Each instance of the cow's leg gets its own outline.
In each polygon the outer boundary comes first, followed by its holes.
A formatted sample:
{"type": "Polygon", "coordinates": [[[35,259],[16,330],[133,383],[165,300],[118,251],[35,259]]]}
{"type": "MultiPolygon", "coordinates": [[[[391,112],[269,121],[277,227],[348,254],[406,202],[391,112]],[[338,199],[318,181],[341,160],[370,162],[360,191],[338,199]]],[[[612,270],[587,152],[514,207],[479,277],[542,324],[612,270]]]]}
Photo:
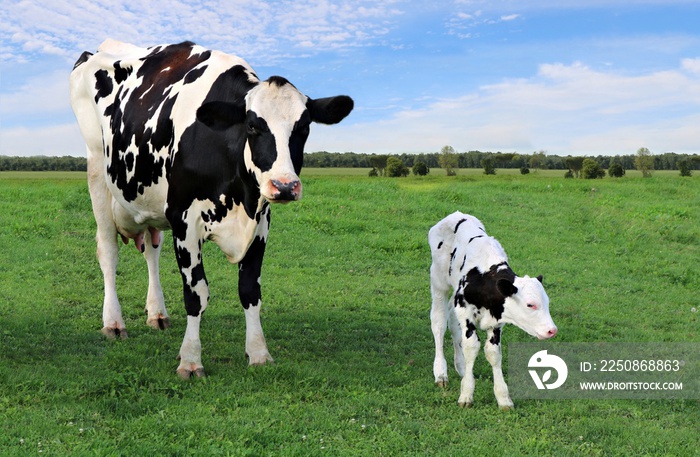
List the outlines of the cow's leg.
{"type": "Polygon", "coordinates": [[[159,258],[162,245],[162,232],[150,227],[145,233],[145,245],[144,256],[148,265],[149,279],[149,285],[146,304],[147,320],[147,325],[156,329],[164,329],[170,327],[170,320],[164,304],[164,299],[159,277],[159,258]]]}
{"type": "MultiPolygon", "coordinates": [[[[201,344],[199,332],[201,317],[208,304],[209,290],[202,262],[202,240],[193,233],[187,231],[182,239],[177,235],[182,235],[182,230],[173,226],[173,235],[175,247],[176,257],[183,281],[183,293],[187,318],[187,326],[184,338],[179,353],[180,362],[177,372],[182,379],[189,379],[193,374],[200,378],[206,375],[201,360],[201,344]]],[[[191,223],[185,225],[190,227],[195,224],[191,223]]]]}
{"type": "Polygon", "coordinates": [[[484,346],[484,352],[487,359],[491,365],[493,370],[494,392],[496,399],[500,409],[505,410],[512,409],[514,405],[509,395],[508,388],[505,382],[501,365],[502,359],[500,342],[501,328],[496,328],[488,331],[487,340],[484,346]]]}
{"type": "Polygon", "coordinates": [[[446,329],[449,316],[451,312],[449,303],[446,296],[446,291],[442,285],[440,279],[435,277],[433,273],[434,268],[431,268],[431,288],[432,304],[430,313],[431,327],[433,333],[435,345],[435,355],[433,369],[435,384],[440,387],[447,387],[448,383],[447,364],[444,353],[444,336],[446,329]]]}
{"type": "Polygon", "coordinates": [[[266,239],[269,221],[266,217],[262,217],[254,239],[245,256],[239,263],[239,298],[244,309],[246,324],[246,334],[245,353],[249,360],[249,365],[263,365],[273,360],[268,350],[260,321],[261,299],[260,277],[266,244],[266,239]]]}
{"type": "Polygon", "coordinates": [[[96,239],[97,245],[97,256],[103,276],[104,286],[103,319],[102,333],[109,338],[119,337],[123,339],[127,337],[125,325],[116,291],[116,273],[118,261],[118,249],[117,230],[113,219],[112,208],[112,196],[105,183],[101,168],[101,164],[95,165],[93,161],[88,161],[88,182],[93,211],[97,227],[96,239]]]}
{"type": "Polygon", "coordinates": [[[462,342],[462,350],[465,361],[465,371],[462,379],[460,395],[458,401],[459,406],[464,407],[471,407],[473,404],[473,396],[475,385],[475,380],[473,374],[473,367],[480,348],[480,342],[476,331],[476,327],[472,321],[458,314],[460,326],[463,333],[462,342]]]}

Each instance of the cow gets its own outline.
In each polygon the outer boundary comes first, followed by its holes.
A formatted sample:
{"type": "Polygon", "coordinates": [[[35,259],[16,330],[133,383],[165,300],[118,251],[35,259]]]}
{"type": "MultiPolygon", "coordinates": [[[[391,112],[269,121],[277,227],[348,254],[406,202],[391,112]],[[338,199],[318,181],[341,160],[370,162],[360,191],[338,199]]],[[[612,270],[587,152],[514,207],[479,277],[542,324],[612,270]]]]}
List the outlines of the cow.
{"type": "Polygon", "coordinates": [[[260,323],[261,294],[260,275],[270,221],[270,204],[299,200],[303,194],[299,175],[303,161],[303,150],[312,122],[335,125],[352,111],[354,102],[348,95],[315,99],[309,98],[283,77],[273,76],[262,82],[245,60],[187,42],[143,48],[109,39],[94,53],[84,52],[76,62],[70,77],[71,104],[87,147],[88,186],[97,227],[97,255],[104,279],[103,333],[110,338],[125,338],[127,334],[116,290],[116,272],[118,257],[118,235],[126,243],[132,239],[147,261],[149,281],[146,303],[147,325],[162,329],[170,326],[159,278],[158,266],[163,230],[172,230],[174,250],[182,281],[187,324],[179,355],[178,375],[183,378],[206,375],[201,361],[200,322],[209,300],[209,289],[202,261],[202,245],[209,240],[217,244],[230,262],[239,264],[238,290],[246,321],[245,353],[251,366],[272,362],[260,323]]]}
{"type": "Polygon", "coordinates": [[[488,236],[481,221],[474,216],[455,212],[434,225],[429,231],[428,239],[432,256],[430,275],[432,303],[430,315],[435,344],[435,356],[433,369],[436,386],[446,387],[448,383],[447,366],[443,350],[443,339],[448,324],[453,338],[455,369],[462,378],[460,394],[458,404],[462,407],[472,407],[475,383],[473,372],[473,366],[481,345],[476,327],[486,331],[485,355],[492,367],[494,380],[494,392],[499,408],[506,410],[514,407],[501,368],[501,348],[500,344],[502,327],[507,323],[515,324],[529,334],[540,339],[552,338],[558,332],[549,312],[549,300],[542,284],[542,275],[535,278],[517,276],[510,267],[505,251],[495,238],[488,236]]]}

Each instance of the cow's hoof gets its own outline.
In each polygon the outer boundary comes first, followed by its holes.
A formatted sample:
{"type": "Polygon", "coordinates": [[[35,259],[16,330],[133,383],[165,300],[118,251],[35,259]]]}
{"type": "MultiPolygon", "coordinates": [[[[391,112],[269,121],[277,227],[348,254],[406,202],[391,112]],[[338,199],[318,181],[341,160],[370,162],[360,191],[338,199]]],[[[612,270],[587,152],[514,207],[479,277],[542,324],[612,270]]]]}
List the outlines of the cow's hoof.
{"type": "Polygon", "coordinates": [[[125,328],[113,327],[104,327],[101,331],[103,335],[104,335],[109,339],[113,340],[118,338],[121,339],[127,339],[127,333],[125,328]]]}
{"type": "Polygon", "coordinates": [[[511,405],[499,405],[499,409],[502,411],[510,411],[514,410],[514,405],[510,404],[511,405]]]}
{"type": "Polygon", "coordinates": [[[146,324],[151,328],[163,330],[171,326],[169,317],[165,317],[159,314],[158,316],[147,319],[146,324]]]}
{"type": "Polygon", "coordinates": [[[447,379],[441,379],[437,381],[436,380],[435,385],[438,387],[443,388],[447,388],[449,383],[447,379]]]}
{"type": "Polygon", "coordinates": [[[195,377],[202,378],[206,377],[205,369],[202,367],[192,370],[184,368],[178,368],[176,372],[179,377],[184,380],[189,380],[194,375],[195,377]]]}
{"type": "Polygon", "coordinates": [[[459,407],[464,408],[470,408],[473,406],[473,402],[469,401],[471,402],[458,402],[459,407]]]}
{"type": "Polygon", "coordinates": [[[270,364],[274,364],[274,361],[268,352],[257,354],[252,356],[247,353],[244,355],[248,358],[249,366],[258,366],[270,364]]]}

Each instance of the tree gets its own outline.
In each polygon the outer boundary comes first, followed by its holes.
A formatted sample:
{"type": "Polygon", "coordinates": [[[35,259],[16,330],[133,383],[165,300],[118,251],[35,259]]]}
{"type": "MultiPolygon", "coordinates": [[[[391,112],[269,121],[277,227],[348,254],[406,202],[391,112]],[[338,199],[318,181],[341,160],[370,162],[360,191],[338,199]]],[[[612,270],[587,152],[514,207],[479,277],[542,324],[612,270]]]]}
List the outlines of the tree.
{"type": "Polygon", "coordinates": [[[688,160],[684,159],[680,159],[682,160],[677,161],[677,165],[679,170],[680,170],[680,176],[684,177],[688,177],[692,176],[692,172],[690,168],[690,164],[688,160]]]}
{"type": "Polygon", "coordinates": [[[605,176],[605,172],[600,166],[596,160],[589,158],[583,160],[581,175],[585,179],[592,179],[601,178],[605,176]]]}
{"type": "Polygon", "coordinates": [[[371,166],[376,169],[379,176],[384,176],[387,165],[388,155],[372,155],[369,160],[371,166]]]}
{"type": "Polygon", "coordinates": [[[542,150],[534,153],[530,159],[530,168],[539,169],[544,167],[546,159],[546,151],[542,150]]]}
{"type": "Polygon", "coordinates": [[[652,177],[652,171],[654,168],[654,158],[646,147],[642,147],[637,150],[636,156],[634,161],[636,169],[642,172],[643,177],[652,177]]]}
{"type": "Polygon", "coordinates": [[[611,177],[621,177],[625,175],[625,171],[621,164],[618,162],[613,162],[610,166],[608,170],[608,175],[611,177]]]}
{"type": "Polygon", "coordinates": [[[445,146],[441,149],[441,153],[439,159],[439,163],[440,167],[445,169],[447,176],[452,176],[456,175],[456,170],[458,167],[459,161],[459,157],[452,146],[445,146]]]}
{"type": "Polygon", "coordinates": [[[569,170],[571,170],[573,174],[576,178],[580,177],[580,172],[582,168],[585,157],[574,157],[570,156],[565,159],[565,163],[569,170]]]}
{"type": "Polygon", "coordinates": [[[430,170],[427,165],[426,163],[421,160],[417,160],[414,164],[412,168],[412,171],[414,175],[419,176],[424,176],[428,174],[429,174],[430,170]]]}
{"type": "Polygon", "coordinates": [[[409,175],[409,170],[403,162],[398,157],[392,156],[388,157],[386,167],[386,176],[391,177],[405,177],[409,175]]]}
{"type": "Polygon", "coordinates": [[[494,161],[492,157],[487,157],[483,159],[482,158],[481,164],[484,169],[484,174],[489,175],[495,175],[496,171],[494,165],[494,161]]]}

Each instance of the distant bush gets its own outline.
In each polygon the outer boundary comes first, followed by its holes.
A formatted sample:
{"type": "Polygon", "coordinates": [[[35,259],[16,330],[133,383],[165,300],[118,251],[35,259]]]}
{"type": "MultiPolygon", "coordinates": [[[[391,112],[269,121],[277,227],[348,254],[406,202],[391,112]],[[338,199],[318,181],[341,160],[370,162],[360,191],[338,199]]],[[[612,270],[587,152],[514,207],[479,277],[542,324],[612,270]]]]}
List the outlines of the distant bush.
{"type": "Polygon", "coordinates": [[[412,171],[414,175],[419,176],[424,176],[428,174],[429,174],[430,170],[425,162],[419,160],[417,161],[416,161],[412,168],[412,171]]]}
{"type": "Polygon", "coordinates": [[[377,177],[379,176],[378,172],[376,168],[373,168],[369,171],[368,176],[371,177],[377,177]]]}
{"type": "Polygon", "coordinates": [[[608,171],[608,175],[611,177],[621,177],[625,175],[625,171],[621,164],[616,162],[610,165],[608,171]]]}
{"type": "Polygon", "coordinates": [[[407,166],[397,157],[392,156],[387,159],[386,172],[386,176],[391,177],[405,177],[409,175],[409,170],[407,166]]]}
{"type": "Polygon", "coordinates": [[[491,157],[487,157],[483,159],[482,158],[481,164],[484,169],[484,174],[489,175],[495,175],[496,173],[495,167],[494,165],[494,161],[491,157]]]}
{"type": "Polygon", "coordinates": [[[568,171],[564,174],[564,178],[568,178],[566,179],[572,178],[570,179],[574,178],[574,174],[572,170],[566,170],[568,171]]]}
{"type": "Polygon", "coordinates": [[[690,167],[690,163],[687,160],[683,159],[677,162],[678,169],[680,170],[680,176],[684,177],[688,177],[692,176],[692,172],[690,167]]]}
{"type": "Polygon", "coordinates": [[[584,179],[594,179],[601,178],[605,176],[605,172],[600,166],[596,160],[588,158],[583,161],[583,165],[581,174],[584,179]]]}
{"type": "Polygon", "coordinates": [[[520,168],[520,173],[524,175],[530,173],[530,171],[529,167],[525,166],[524,166],[520,168]]]}

